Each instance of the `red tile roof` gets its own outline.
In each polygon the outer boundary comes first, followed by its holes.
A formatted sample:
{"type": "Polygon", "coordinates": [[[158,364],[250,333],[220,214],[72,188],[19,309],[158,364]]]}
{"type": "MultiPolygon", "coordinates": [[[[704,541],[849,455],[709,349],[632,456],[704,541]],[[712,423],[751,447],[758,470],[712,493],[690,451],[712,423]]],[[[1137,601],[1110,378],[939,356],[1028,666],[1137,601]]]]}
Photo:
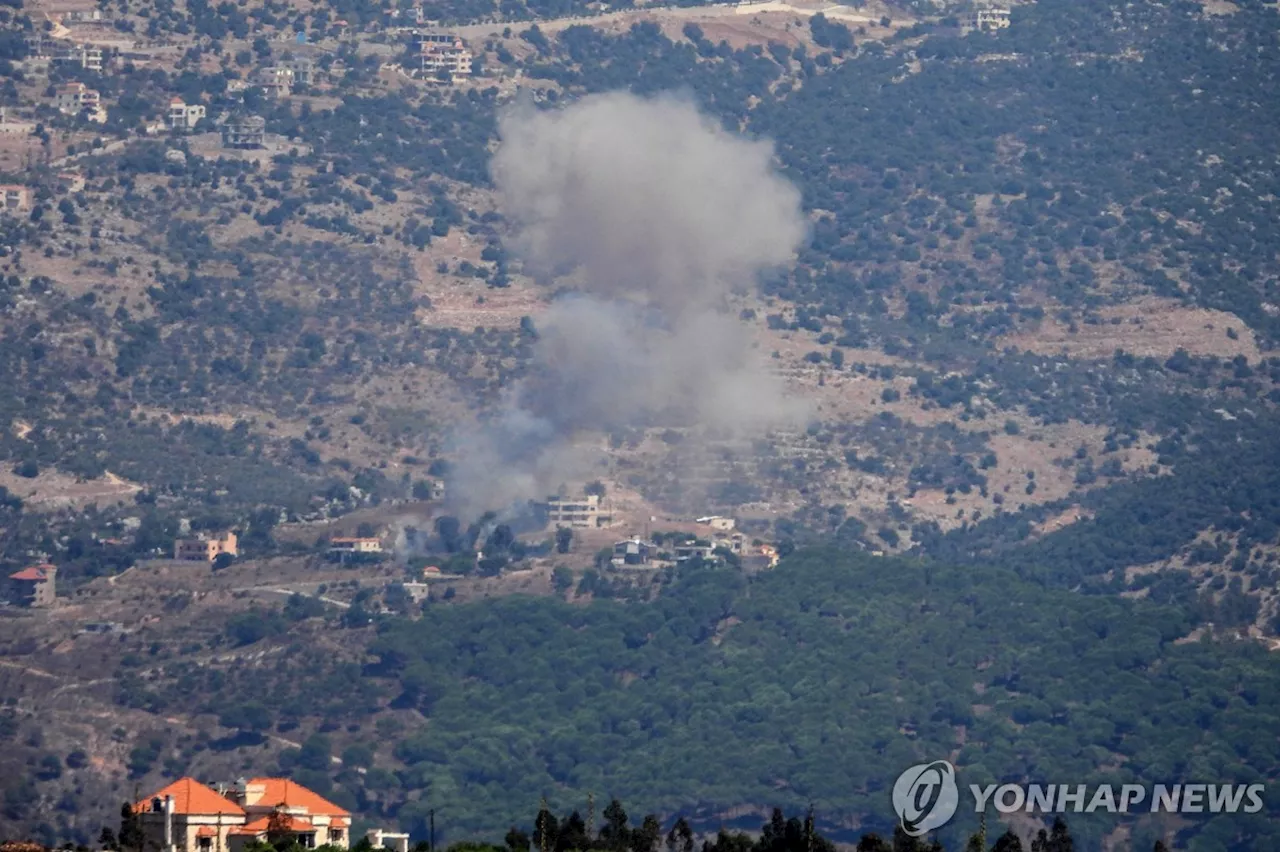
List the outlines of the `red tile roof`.
{"type": "Polygon", "coordinates": [[[217,830],[211,826],[202,826],[197,830],[196,835],[198,837],[215,837],[217,834],[217,830]]]}
{"type": "Polygon", "coordinates": [[[288,779],[282,778],[255,778],[248,782],[251,785],[262,785],[265,789],[262,796],[253,806],[286,807],[304,808],[310,815],[350,816],[349,812],[308,789],[288,779]]]}
{"type": "Polygon", "coordinates": [[[28,567],[10,575],[10,579],[22,581],[44,581],[49,579],[49,571],[56,570],[55,566],[45,564],[28,567]]]}
{"type": "MultiPolygon", "coordinates": [[[[271,816],[264,816],[249,822],[243,826],[232,829],[230,833],[238,835],[260,835],[266,833],[271,826],[271,816]]],[[[298,833],[309,833],[315,831],[315,828],[309,820],[297,817],[285,816],[282,821],[283,825],[288,831],[298,833]]]]}
{"type": "Polygon", "coordinates": [[[154,799],[163,800],[167,795],[174,799],[174,813],[181,814],[214,815],[219,814],[244,815],[245,811],[238,805],[221,795],[211,788],[189,777],[183,777],[134,805],[134,811],[140,813],[150,811],[154,799]]]}

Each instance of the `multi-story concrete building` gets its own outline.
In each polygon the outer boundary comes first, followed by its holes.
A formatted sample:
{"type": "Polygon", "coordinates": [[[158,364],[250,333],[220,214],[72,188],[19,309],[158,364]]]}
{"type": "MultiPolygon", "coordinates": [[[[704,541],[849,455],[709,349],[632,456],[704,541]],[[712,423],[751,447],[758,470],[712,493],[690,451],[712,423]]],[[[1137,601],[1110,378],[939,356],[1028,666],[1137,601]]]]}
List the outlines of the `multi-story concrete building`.
{"type": "Polygon", "coordinates": [[[81,82],[75,82],[55,88],[54,105],[60,112],[68,115],[93,114],[101,111],[101,101],[100,94],[97,90],[91,89],[81,82]]]}
{"type": "Polygon", "coordinates": [[[464,78],[471,76],[474,57],[461,38],[445,36],[449,41],[441,41],[429,36],[420,36],[420,69],[423,75],[437,77],[447,73],[450,78],[464,78]]]}
{"type": "Polygon", "coordinates": [[[199,534],[194,537],[175,540],[174,553],[175,560],[212,562],[221,554],[237,555],[237,538],[234,532],[229,531],[221,534],[199,534]]]}
{"type": "Polygon", "coordinates": [[[188,104],[178,97],[174,97],[170,101],[166,117],[167,126],[173,130],[189,131],[207,116],[206,107],[202,104],[188,104]]]}
{"type": "Polygon", "coordinates": [[[222,133],[224,146],[235,148],[261,148],[265,146],[266,139],[265,128],[265,119],[259,116],[253,115],[231,120],[223,125],[222,133]]]}
{"type": "Polygon", "coordinates": [[[103,69],[103,49],[91,45],[81,44],[75,44],[68,47],[62,47],[55,50],[51,57],[51,62],[55,65],[76,65],[84,69],[101,73],[103,69]]]}
{"type": "Polygon", "coordinates": [[[56,578],[57,568],[49,564],[41,564],[28,567],[9,576],[11,593],[15,603],[31,607],[45,607],[53,605],[56,599],[56,578]]]}
{"type": "Polygon", "coordinates": [[[549,523],[554,526],[561,526],[573,528],[597,528],[609,526],[612,522],[612,517],[597,495],[587,495],[579,497],[562,497],[554,496],[548,497],[546,503],[549,523]]]}

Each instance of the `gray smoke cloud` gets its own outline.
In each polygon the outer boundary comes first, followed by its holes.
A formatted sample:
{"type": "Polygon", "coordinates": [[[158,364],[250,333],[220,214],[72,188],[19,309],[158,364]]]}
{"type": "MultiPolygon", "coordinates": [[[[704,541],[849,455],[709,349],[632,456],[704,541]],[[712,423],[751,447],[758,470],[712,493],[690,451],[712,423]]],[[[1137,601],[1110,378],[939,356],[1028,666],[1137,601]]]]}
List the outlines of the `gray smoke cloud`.
{"type": "Polygon", "coordinates": [[[791,425],[803,418],[806,406],[786,396],[781,381],[751,346],[748,330],[726,311],[726,296],[751,288],[759,271],[788,263],[807,232],[798,190],[774,170],[772,145],[731,134],[679,96],[641,98],[625,92],[591,96],[559,111],[539,111],[527,105],[510,110],[500,121],[501,143],[491,163],[502,212],[513,229],[509,245],[531,275],[569,285],[573,294],[556,299],[537,322],[539,337],[528,376],[509,391],[497,415],[462,439],[449,492],[459,514],[470,515],[548,494],[561,483],[586,475],[601,457],[600,432],[623,427],[690,425],[741,435],[791,425]]]}

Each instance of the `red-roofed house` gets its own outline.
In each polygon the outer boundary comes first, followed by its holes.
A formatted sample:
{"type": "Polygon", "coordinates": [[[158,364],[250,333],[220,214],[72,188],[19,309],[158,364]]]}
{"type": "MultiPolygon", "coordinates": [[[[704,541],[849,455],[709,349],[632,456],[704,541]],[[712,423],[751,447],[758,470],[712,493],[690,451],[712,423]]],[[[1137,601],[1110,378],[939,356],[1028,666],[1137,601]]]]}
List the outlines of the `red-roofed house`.
{"type": "Polygon", "coordinates": [[[191,852],[227,852],[231,832],[245,823],[246,813],[240,806],[211,788],[189,777],[183,777],[135,805],[134,810],[139,817],[146,840],[145,848],[169,852],[184,850],[191,852]]]}
{"type": "Polygon", "coordinates": [[[9,576],[11,593],[16,602],[26,606],[37,607],[52,606],[56,597],[55,581],[57,568],[47,563],[28,567],[9,576]]]}
{"type": "Polygon", "coordinates": [[[256,839],[264,839],[269,833],[286,831],[296,835],[300,844],[307,848],[328,844],[348,849],[350,840],[351,813],[297,783],[285,778],[257,778],[238,782],[228,793],[229,797],[245,810],[248,822],[232,835],[233,852],[238,852],[241,844],[256,839]]]}
{"type": "Polygon", "coordinates": [[[308,789],[287,779],[273,778],[243,779],[221,792],[190,778],[182,778],[135,805],[146,835],[146,848],[167,852],[239,852],[254,840],[267,840],[271,835],[292,834],[303,848],[311,848],[327,844],[349,849],[350,813],[308,789]]]}

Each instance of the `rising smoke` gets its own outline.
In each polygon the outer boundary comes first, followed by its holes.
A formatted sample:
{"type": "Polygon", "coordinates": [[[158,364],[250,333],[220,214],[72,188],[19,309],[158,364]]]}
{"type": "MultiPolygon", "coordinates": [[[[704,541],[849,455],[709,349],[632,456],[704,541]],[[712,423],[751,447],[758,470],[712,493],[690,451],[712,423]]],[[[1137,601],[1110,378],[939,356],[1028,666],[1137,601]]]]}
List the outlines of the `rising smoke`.
{"type": "Polygon", "coordinates": [[[539,335],[528,377],[511,389],[497,415],[463,439],[449,489],[456,511],[464,517],[552,493],[558,484],[586,475],[599,458],[599,448],[581,446],[584,436],[623,427],[690,425],[739,434],[760,432],[797,422],[805,408],[784,395],[782,382],[751,347],[748,330],[725,310],[728,294],[749,289],[760,271],[789,262],[806,232],[798,190],[773,170],[771,145],[729,134],[684,99],[668,96],[645,99],[622,92],[589,97],[553,113],[525,105],[509,111],[500,123],[501,143],[491,163],[502,211],[514,231],[509,247],[531,275],[571,286],[573,294],[556,299],[537,323],[539,335]]]}

